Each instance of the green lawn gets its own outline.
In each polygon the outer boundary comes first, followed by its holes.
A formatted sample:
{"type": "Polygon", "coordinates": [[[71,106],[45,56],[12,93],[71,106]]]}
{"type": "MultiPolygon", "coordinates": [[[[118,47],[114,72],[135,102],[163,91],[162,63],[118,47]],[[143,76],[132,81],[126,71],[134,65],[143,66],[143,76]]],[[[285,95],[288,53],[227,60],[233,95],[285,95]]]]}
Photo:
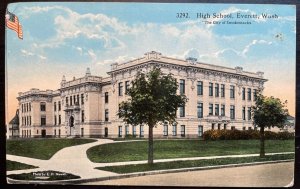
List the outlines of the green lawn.
{"type": "Polygon", "coordinates": [[[7,140],[6,143],[6,153],[8,154],[22,156],[34,158],[47,160],[51,158],[56,152],[63,148],[70,146],[78,145],[88,143],[96,141],[92,139],[27,139],[25,140],[7,140]]]}
{"type": "Polygon", "coordinates": [[[218,165],[237,164],[245,163],[258,162],[270,161],[279,160],[294,159],[294,154],[283,154],[281,155],[269,155],[264,158],[257,157],[253,157],[231,158],[222,158],[218,159],[202,160],[179,161],[173,162],[167,162],[155,163],[152,165],[145,164],[129,165],[118,166],[102,167],[97,168],[97,169],[102,170],[113,172],[121,174],[126,173],[139,172],[143,172],[156,170],[175,169],[184,168],[199,167],[214,166],[218,165]]]}
{"type": "MultiPolygon", "coordinates": [[[[214,141],[192,140],[154,140],[154,159],[163,159],[174,158],[193,157],[210,156],[225,155],[250,154],[259,153],[259,140],[240,140],[214,141]]],[[[136,142],[114,143],[101,145],[90,148],[87,152],[88,157],[91,161],[96,162],[119,162],[126,161],[147,160],[148,141],[138,141],[136,142]]],[[[266,153],[277,152],[294,152],[294,140],[268,140],[264,143],[267,145],[265,149],[266,153]]]]}
{"type": "Polygon", "coordinates": [[[35,166],[30,165],[17,162],[8,160],[6,160],[6,169],[7,171],[20,170],[29,169],[38,168],[35,166]]]}

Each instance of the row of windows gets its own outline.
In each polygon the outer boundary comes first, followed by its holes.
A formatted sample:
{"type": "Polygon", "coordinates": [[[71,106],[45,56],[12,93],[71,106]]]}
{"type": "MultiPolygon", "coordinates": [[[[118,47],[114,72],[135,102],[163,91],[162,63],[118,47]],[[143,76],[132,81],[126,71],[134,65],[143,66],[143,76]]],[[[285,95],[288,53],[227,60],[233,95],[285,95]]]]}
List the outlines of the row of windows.
{"type": "Polygon", "coordinates": [[[31,135],[31,130],[22,130],[22,137],[30,137],[31,135]]]}
{"type": "Polygon", "coordinates": [[[26,103],[21,105],[21,109],[22,113],[25,112],[30,112],[31,110],[31,103],[26,103]]]}
{"type": "MultiPolygon", "coordinates": [[[[225,85],[223,84],[219,85],[218,83],[215,83],[215,97],[220,97],[218,96],[225,97],[225,85]],[[221,89],[220,87],[221,85],[221,89]]],[[[214,96],[214,84],[210,82],[209,85],[209,96],[214,96]]],[[[230,97],[233,98],[234,98],[235,88],[232,84],[230,87],[230,97]]],[[[202,81],[200,87],[199,85],[199,81],[197,87],[197,88],[202,87],[203,89],[202,81]]],[[[198,95],[201,95],[203,94],[203,92],[200,94],[198,92],[198,95]]]]}
{"type": "Polygon", "coordinates": [[[68,105],[72,106],[73,104],[75,105],[79,105],[79,96],[81,99],[81,105],[85,104],[84,103],[84,94],[81,94],[80,97],[78,93],[77,95],[70,96],[65,98],[66,103],[67,107],[68,105]]]}
{"type": "MultiPolygon", "coordinates": [[[[248,107],[247,110],[247,114],[248,120],[251,120],[252,116],[251,111],[251,107],[248,107]]],[[[246,107],[243,107],[242,110],[242,119],[245,120],[246,120],[246,107]]]]}
{"type": "Polygon", "coordinates": [[[26,117],[22,117],[22,125],[24,125],[28,126],[29,125],[30,127],[31,123],[31,116],[24,116],[26,117]]]}
{"type": "Polygon", "coordinates": [[[58,111],[61,111],[61,101],[58,101],[58,103],[54,102],[54,111],[57,111],[57,103],[58,105],[58,111]]]}
{"type": "MultiPolygon", "coordinates": [[[[224,116],[225,116],[225,105],[223,104],[221,104],[221,107],[219,104],[215,104],[215,114],[213,114],[214,112],[213,113],[214,108],[214,104],[210,103],[209,106],[209,115],[224,116]],[[221,113],[220,111],[221,109],[221,113]]],[[[198,103],[197,106],[197,117],[199,118],[203,118],[203,103],[198,103]]],[[[235,119],[235,107],[234,105],[230,105],[230,117],[231,119],[235,119]]],[[[185,117],[185,107],[183,106],[184,107],[179,107],[180,117],[185,117]]],[[[245,114],[246,108],[244,107],[243,106],[242,113],[243,120],[246,120],[246,116],[245,114]]],[[[248,107],[248,112],[247,110],[248,116],[248,120],[251,120],[251,107],[248,107]]]]}
{"type": "MultiPolygon", "coordinates": [[[[61,123],[61,115],[58,115],[58,125],[62,124],[61,123]]],[[[55,114],[54,119],[54,125],[57,125],[57,116],[55,114]]]]}
{"type": "MultiPolygon", "coordinates": [[[[58,136],[61,136],[61,130],[59,128],[58,131],[58,136]]],[[[56,129],[54,129],[54,136],[56,136],[57,134],[56,129]]]]}
{"type": "MultiPolygon", "coordinates": [[[[119,96],[123,96],[123,82],[119,82],[118,87],[118,94],[119,96]]],[[[129,87],[130,89],[130,81],[125,81],[125,94],[129,93],[128,92],[129,87]]]]}
{"type": "MultiPolygon", "coordinates": [[[[139,136],[142,137],[144,137],[144,127],[145,126],[141,125],[139,126],[140,130],[139,136]]],[[[123,131],[122,126],[119,126],[118,129],[118,137],[122,137],[123,131]]],[[[138,126],[132,126],[132,135],[135,136],[137,135],[136,128],[138,126]]],[[[129,135],[129,125],[125,125],[125,136],[129,135]]]]}
{"type": "MultiPolygon", "coordinates": [[[[224,129],[225,131],[227,128],[227,124],[224,124],[222,129],[221,127],[221,124],[217,123],[219,124],[215,123],[212,123],[211,128],[211,130],[215,130],[215,127],[216,125],[218,130],[224,129]]],[[[231,130],[235,130],[236,129],[235,126],[231,126],[231,130]]],[[[252,130],[252,127],[248,127],[248,130],[252,130]]],[[[246,130],[246,128],[244,125],[243,130],[246,130]]],[[[256,130],[257,130],[257,127],[253,128],[256,130]]]]}
{"type": "MultiPolygon", "coordinates": [[[[247,100],[251,100],[252,92],[251,93],[251,88],[247,88],[247,100]]],[[[242,88],[242,100],[245,100],[246,98],[246,88],[242,88]]],[[[255,102],[257,95],[257,91],[255,88],[253,91],[253,99],[255,102]]]]}
{"type": "MultiPolygon", "coordinates": [[[[220,97],[225,97],[225,85],[223,84],[214,83],[210,82],[209,85],[209,96],[213,96],[217,97],[222,96],[220,97]]],[[[203,82],[201,81],[197,81],[197,95],[203,95],[203,82]]],[[[184,94],[185,92],[185,81],[184,79],[180,79],[179,88],[180,94],[184,94]]],[[[235,98],[235,87],[234,85],[230,85],[230,98],[235,98]]],[[[247,91],[247,99],[250,100],[251,100],[251,88],[248,88],[247,91]]],[[[242,91],[242,99],[245,100],[245,88],[243,88],[242,91]]],[[[253,99],[256,100],[257,91],[255,88],[253,94],[253,99]]]]}
{"type": "MultiPolygon", "coordinates": [[[[172,136],[177,136],[177,125],[175,122],[172,126],[172,136]]],[[[166,122],[163,127],[163,134],[164,136],[168,136],[168,125],[166,122]]],[[[180,125],[180,134],[183,138],[185,135],[185,125],[180,125]]],[[[202,133],[203,131],[203,126],[202,128],[202,133]]]]}

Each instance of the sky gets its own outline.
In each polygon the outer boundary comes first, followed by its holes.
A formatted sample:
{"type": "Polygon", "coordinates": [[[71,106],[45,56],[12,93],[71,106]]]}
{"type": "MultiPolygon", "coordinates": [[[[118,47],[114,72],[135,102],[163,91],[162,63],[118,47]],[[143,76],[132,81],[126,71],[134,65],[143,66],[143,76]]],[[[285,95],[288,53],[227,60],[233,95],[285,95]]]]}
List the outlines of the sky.
{"type": "Polygon", "coordinates": [[[29,2],[8,4],[8,10],[18,16],[23,29],[23,40],[18,39],[17,34],[13,31],[6,28],[6,103],[7,113],[6,122],[10,121],[15,114],[18,103],[16,98],[19,92],[24,92],[36,87],[42,90],[50,89],[57,90],[63,75],[69,80],[84,76],[87,66],[91,69],[92,75],[102,76],[106,77],[112,63],[120,63],[141,57],[147,52],[154,50],[160,52],[166,56],[183,59],[190,57],[197,58],[199,62],[231,67],[242,66],[243,70],[253,72],[262,71],[266,79],[264,95],[279,97],[282,101],[288,100],[287,105],[290,115],[295,116],[296,18],[296,7],[292,5],[207,4],[193,3],[189,4],[147,3],[79,3],[52,3],[29,2]],[[178,13],[188,13],[188,18],[177,18],[178,13]],[[197,13],[204,15],[210,14],[210,18],[197,18],[197,13]],[[247,22],[252,24],[231,24],[227,22],[247,22]],[[228,18],[220,18],[220,15],[229,15],[233,16],[228,18]],[[263,18],[262,14],[273,16],[273,18],[263,18]],[[237,14],[243,15],[243,18],[237,18],[237,14]],[[251,18],[250,15],[255,15],[260,18],[251,18]]]}

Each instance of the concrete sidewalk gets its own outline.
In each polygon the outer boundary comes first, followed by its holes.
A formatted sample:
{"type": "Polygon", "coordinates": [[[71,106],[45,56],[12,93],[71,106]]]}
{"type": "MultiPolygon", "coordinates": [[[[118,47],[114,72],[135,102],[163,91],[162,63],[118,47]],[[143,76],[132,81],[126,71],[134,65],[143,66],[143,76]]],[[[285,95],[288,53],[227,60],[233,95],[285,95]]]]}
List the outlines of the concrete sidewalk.
{"type": "MultiPolygon", "coordinates": [[[[6,154],[7,160],[15,161],[31,165],[37,166],[39,168],[23,170],[7,171],[7,175],[12,174],[16,174],[27,173],[35,171],[48,171],[50,170],[64,172],[80,176],[82,180],[83,179],[104,178],[111,178],[109,177],[120,175],[116,173],[94,169],[97,167],[127,165],[142,164],[147,163],[147,160],[139,161],[118,162],[110,163],[94,163],[89,160],[87,156],[86,151],[91,147],[103,144],[111,143],[116,142],[108,139],[95,139],[98,141],[94,142],[80,145],[68,147],[62,149],[52,156],[52,158],[48,160],[42,160],[31,158],[19,156],[10,155],[6,154]]],[[[193,160],[210,159],[225,158],[246,157],[250,157],[259,156],[259,154],[247,154],[243,155],[234,155],[218,156],[198,157],[184,158],[166,159],[162,159],[156,160],[153,162],[161,162],[180,161],[193,160]]],[[[295,152],[283,152],[281,153],[268,153],[265,155],[286,154],[291,154],[295,152]]],[[[117,141],[118,142],[132,142],[130,141],[117,141]]]]}

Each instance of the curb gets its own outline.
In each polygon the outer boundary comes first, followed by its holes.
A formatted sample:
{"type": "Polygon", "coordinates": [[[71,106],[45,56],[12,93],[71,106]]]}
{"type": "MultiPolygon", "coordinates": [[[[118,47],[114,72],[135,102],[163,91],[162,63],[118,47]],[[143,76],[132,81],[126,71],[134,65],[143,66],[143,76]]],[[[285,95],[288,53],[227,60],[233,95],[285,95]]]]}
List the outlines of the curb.
{"type": "Polygon", "coordinates": [[[101,177],[85,179],[79,179],[63,180],[47,181],[43,181],[17,180],[9,178],[7,178],[7,183],[10,184],[39,184],[41,185],[48,184],[52,185],[57,184],[67,185],[74,184],[83,184],[81,183],[100,181],[127,178],[150,175],[163,174],[170,173],[187,172],[191,171],[206,170],[215,169],[228,168],[237,167],[250,166],[266,164],[273,164],[277,163],[290,162],[295,160],[293,159],[288,159],[286,160],[270,161],[260,162],[256,162],[237,164],[218,165],[216,166],[197,167],[187,168],[173,169],[161,170],[157,170],[145,172],[139,172],[124,174],[122,174],[114,176],[101,177]]]}

